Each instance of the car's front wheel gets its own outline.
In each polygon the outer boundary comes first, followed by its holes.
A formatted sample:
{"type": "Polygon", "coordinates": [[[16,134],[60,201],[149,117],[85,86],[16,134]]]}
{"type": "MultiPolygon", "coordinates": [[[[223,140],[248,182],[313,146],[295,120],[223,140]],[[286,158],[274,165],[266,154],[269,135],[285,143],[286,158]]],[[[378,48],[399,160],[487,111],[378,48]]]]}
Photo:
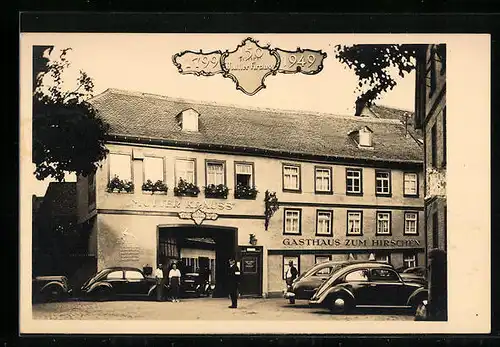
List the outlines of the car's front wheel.
{"type": "Polygon", "coordinates": [[[112,290],[109,288],[105,287],[101,287],[96,289],[95,289],[92,296],[93,296],[94,299],[98,301],[107,301],[112,299],[112,290]]]}
{"type": "Polygon", "coordinates": [[[329,303],[329,309],[331,313],[338,314],[345,314],[351,311],[353,303],[351,298],[344,294],[337,294],[339,295],[332,296],[329,303]]]}
{"type": "Polygon", "coordinates": [[[43,301],[48,302],[52,302],[60,300],[62,296],[63,292],[62,288],[60,286],[56,285],[51,285],[43,290],[42,295],[43,301]]]}

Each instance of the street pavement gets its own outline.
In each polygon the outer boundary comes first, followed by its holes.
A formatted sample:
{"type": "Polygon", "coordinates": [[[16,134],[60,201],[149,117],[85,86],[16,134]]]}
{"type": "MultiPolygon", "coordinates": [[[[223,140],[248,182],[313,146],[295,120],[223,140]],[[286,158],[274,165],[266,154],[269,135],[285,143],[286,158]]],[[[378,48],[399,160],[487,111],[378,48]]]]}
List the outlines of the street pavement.
{"type": "Polygon", "coordinates": [[[237,309],[229,309],[230,300],[222,298],[194,298],[182,300],[178,303],[168,302],[142,301],[113,301],[99,302],[71,300],[64,302],[34,304],[32,309],[33,319],[64,320],[329,320],[352,321],[356,320],[373,321],[410,321],[415,319],[411,311],[393,309],[356,311],[348,315],[340,315],[330,314],[327,309],[309,307],[306,301],[302,302],[298,301],[293,305],[281,298],[264,299],[244,298],[239,300],[237,309]]]}

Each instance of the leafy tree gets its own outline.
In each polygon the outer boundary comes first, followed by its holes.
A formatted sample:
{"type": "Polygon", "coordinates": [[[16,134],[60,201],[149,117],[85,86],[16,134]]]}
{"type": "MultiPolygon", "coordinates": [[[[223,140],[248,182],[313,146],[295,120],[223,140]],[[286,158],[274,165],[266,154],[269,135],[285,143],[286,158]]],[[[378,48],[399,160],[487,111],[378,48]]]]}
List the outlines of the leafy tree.
{"type": "Polygon", "coordinates": [[[70,91],[64,90],[63,74],[71,64],[66,57],[70,48],[61,50],[58,59],[51,60],[43,55],[47,52],[51,54],[54,46],[34,46],[33,51],[33,145],[32,160],[36,167],[34,174],[39,181],[51,177],[59,181],[64,180],[66,172],[72,172],[86,176],[93,173],[107,154],[104,140],[110,127],[99,116],[97,111],[88,101],[92,96],[94,86],[93,81],[86,73],[80,70],[76,83],[76,89],[70,91]]]}
{"type": "Polygon", "coordinates": [[[393,89],[397,83],[390,71],[395,67],[402,78],[416,68],[416,62],[420,57],[424,45],[394,44],[381,45],[361,44],[351,46],[341,45],[335,45],[335,57],[349,68],[353,69],[359,80],[358,84],[355,91],[359,95],[356,101],[356,114],[358,115],[365,105],[371,105],[382,93],[393,89]]]}

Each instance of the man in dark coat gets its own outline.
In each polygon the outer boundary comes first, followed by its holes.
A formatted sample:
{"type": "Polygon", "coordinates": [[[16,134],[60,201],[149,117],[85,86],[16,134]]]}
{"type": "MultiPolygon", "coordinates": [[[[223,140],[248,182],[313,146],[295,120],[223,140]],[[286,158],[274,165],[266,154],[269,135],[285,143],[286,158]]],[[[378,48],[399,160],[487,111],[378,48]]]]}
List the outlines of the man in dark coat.
{"type": "Polygon", "coordinates": [[[237,308],[238,292],[238,288],[241,274],[239,269],[234,259],[230,259],[229,262],[228,284],[229,294],[231,298],[232,305],[228,307],[230,308],[237,308]]]}
{"type": "Polygon", "coordinates": [[[285,276],[286,280],[287,290],[292,285],[293,281],[297,278],[298,272],[298,271],[294,265],[292,260],[290,260],[289,263],[289,268],[287,271],[285,276]]]}

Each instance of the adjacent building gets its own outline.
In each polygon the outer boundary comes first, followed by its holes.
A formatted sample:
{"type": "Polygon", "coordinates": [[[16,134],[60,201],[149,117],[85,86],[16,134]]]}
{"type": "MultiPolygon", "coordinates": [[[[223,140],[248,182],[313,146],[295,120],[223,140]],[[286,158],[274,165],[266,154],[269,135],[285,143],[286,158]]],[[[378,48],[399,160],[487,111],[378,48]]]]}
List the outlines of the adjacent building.
{"type": "MultiPolygon", "coordinates": [[[[428,263],[434,256],[446,257],[447,245],[447,210],[446,187],[446,167],[447,162],[446,139],[446,44],[430,44],[423,47],[417,58],[416,83],[416,101],[415,124],[416,128],[422,131],[424,136],[424,147],[425,193],[424,197],[425,213],[425,227],[427,238],[427,258],[428,263]]],[[[447,285],[446,264],[446,259],[439,261],[440,265],[435,267],[435,276],[431,276],[431,297],[440,298],[439,309],[433,314],[434,318],[446,319],[446,289],[447,285]]]]}
{"type": "Polygon", "coordinates": [[[78,221],[87,232],[90,252],[96,254],[98,270],[109,266],[128,265],[137,267],[154,266],[160,262],[179,261],[191,271],[203,268],[209,269],[219,294],[223,296],[228,258],[237,257],[242,273],[241,291],[243,295],[267,296],[282,293],[286,263],[292,259],[300,272],[323,260],[374,259],[390,262],[396,267],[411,267],[425,264],[425,237],[423,148],[400,119],[387,119],[366,114],[359,117],[239,107],[191,101],[147,94],[110,89],[91,100],[110,127],[108,142],[109,155],[94,176],[77,178],[78,221]]]}

